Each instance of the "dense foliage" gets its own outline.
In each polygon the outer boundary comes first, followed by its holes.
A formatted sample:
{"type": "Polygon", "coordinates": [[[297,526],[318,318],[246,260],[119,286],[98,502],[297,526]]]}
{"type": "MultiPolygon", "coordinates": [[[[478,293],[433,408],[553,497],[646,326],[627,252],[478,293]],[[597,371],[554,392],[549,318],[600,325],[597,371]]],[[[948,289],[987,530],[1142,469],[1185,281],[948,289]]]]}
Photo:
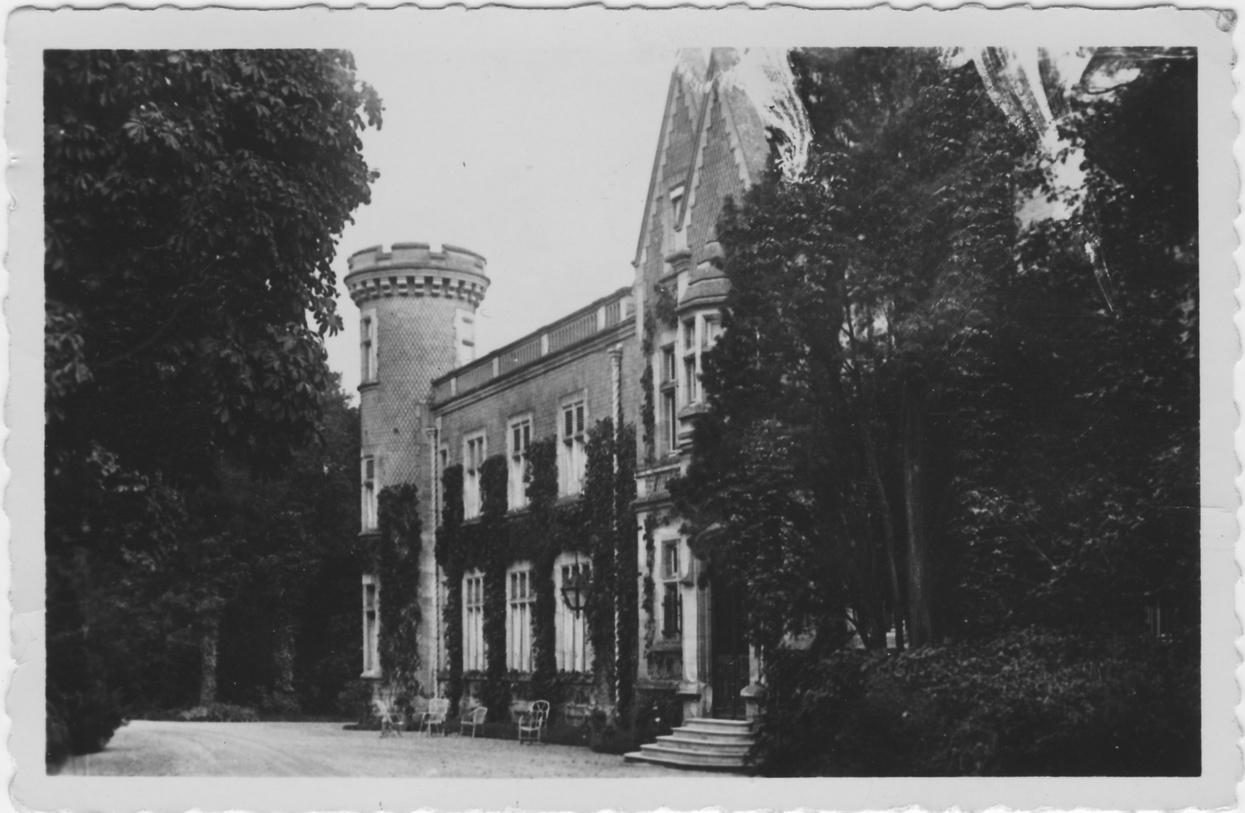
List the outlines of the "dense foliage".
{"type": "Polygon", "coordinates": [[[1135,638],[1056,634],[1023,628],[985,641],[918,648],[895,655],[863,650],[843,650],[823,659],[801,651],[777,651],[767,671],[770,692],[766,720],[754,758],[772,775],[911,776],[952,775],[1197,775],[1200,771],[1200,717],[1196,645],[1154,646],[1135,638]]]}
{"type": "MultiPolygon", "coordinates": [[[[333,243],[377,176],[362,159],[359,130],[380,123],[380,99],[355,79],[352,57],[343,51],[47,51],[44,64],[46,513],[48,670],[49,730],[68,734],[73,752],[98,749],[133,702],[180,702],[188,678],[206,703],[216,692],[216,659],[230,660],[220,630],[246,628],[256,590],[276,591],[268,649],[280,663],[265,682],[276,696],[291,693],[298,626],[289,613],[321,571],[301,557],[300,545],[341,529],[338,521],[355,501],[319,491],[320,506],[290,498],[305,478],[348,476],[304,470],[305,459],[341,450],[323,416],[335,385],[325,367],[322,334],[339,328],[334,302],[333,243]],[[188,622],[174,629],[151,611],[155,605],[188,622]]],[[[303,548],[311,558],[328,555],[318,544],[303,548]]],[[[357,451],[347,470],[356,478],[357,451]]]]}
{"type": "Polygon", "coordinates": [[[386,691],[390,696],[413,695],[419,691],[416,678],[419,668],[418,639],[421,616],[419,602],[420,564],[422,521],[420,517],[418,488],[412,483],[384,487],[378,494],[378,549],[375,555],[375,568],[382,590],[379,613],[382,633],[379,643],[380,664],[386,691]]]}
{"type": "Polygon", "coordinates": [[[1079,771],[1053,755],[1069,740],[1100,741],[1119,723],[1110,707],[1120,690],[1151,698],[1156,682],[1177,692],[1162,712],[1119,729],[1148,744],[1170,723],[1181,745],[1143,758],[1131,748],[1095,768],[1120,773],[1189,770],[1189,709],[1196,706],[1196,682],[1173,672],[1177,660],[1147,631],[1195,642],[1169,650],[1195,655],[1198,600],[1198,477],[1196,165],[1195,61],[1180,59],[1145,62],[1135,80],[1106,95],[1076,98],[1061,131],[1070,149],[1084,148],[1086,184],[1073,194],[1055,182],[1056,165],[1006,122],[971,64],[955,68],[933,51],[859,49],[795,52],[791,58],[815,134],[806,178],[760,183],[738,206],[728,203],[718,226],[730,282],[722,339],[705,357],[705,388],[712,410],[696,427],[693,465],[671,490],[694,535],[696,552],[746,589],[751,639],[769,653],[811,632],[801,675],[778,676],[780,658],[767,660],[770,684],[814,689],[821,660],[848,647],[914,649],[892,663],[880,654],[863,690],[833,699],[835,741],[801,739],[800,698],[782,697],[772,712],[763,769],[887,772],[972,772],[1079,771]],[[925,717],[913,710],[895,731],[933,749],[888,761],[853,763],[843,750],[882,727],[853,703],[911,710],[927,681],[945,687],[946,703],[925,717]],[[1050,715],[1034,718],[1032,749],[990,734],[1006,721],[994,711],[1038,701],[1044,686],[1052,692],[1050,715]],[[1017,665],[991,657],[1033,626],[1050,655],[1017,665]],[[1097,679],[1074,640],[1103,639],[1101,678],[1080,717],[1071,698],[1097,679]],[[973,675],[972,664],[1029,670],[1021,688],[973,675]],[[944,748],[933,743],[954,719],[966,740],[944,748]],[[956,695],[977,702],[978,715],[950,703],[956,695]],[[922,648],[956,641],[972,642],[927,653],[922,648]]]}

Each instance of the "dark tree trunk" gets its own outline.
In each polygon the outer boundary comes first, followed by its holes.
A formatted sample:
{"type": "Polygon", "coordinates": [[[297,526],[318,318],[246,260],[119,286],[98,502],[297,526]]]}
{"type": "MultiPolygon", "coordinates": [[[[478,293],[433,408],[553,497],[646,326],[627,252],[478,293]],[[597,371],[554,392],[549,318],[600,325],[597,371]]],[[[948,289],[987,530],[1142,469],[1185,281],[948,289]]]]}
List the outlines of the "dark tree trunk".
{"type": "Polygon", "coordinates": [[[924,446],[923,441],[926,399],[925,384],[913,382],[905,388],[902,424],[903,437],[901,442],[907,541],[909,629],[912,646],[922,646],[934,642],[934,633],[931,608],[931,579],[923,488],[924,446]]]}
{"type": "Polygon", "coordinates": [[[201,667],[199,705],[209,705],[216,702],[217,690],[217,660],[220,629],[220,619],[218,614],[210,613],[205,616],[200,636],[201,667]]]}
{"type": "Polygon", "coordinates": [[[872,436],[862,417],[863,436],[866,459],[880,499],[883,525],[883,535],[884,551],[888,573],[893,621],[896,633],[896,647],[900,650],[904,649],[904,636],[902,619],[903,595],[900,582],[896,551],[894,519],[892,509],[878,463],[872,436]]]}

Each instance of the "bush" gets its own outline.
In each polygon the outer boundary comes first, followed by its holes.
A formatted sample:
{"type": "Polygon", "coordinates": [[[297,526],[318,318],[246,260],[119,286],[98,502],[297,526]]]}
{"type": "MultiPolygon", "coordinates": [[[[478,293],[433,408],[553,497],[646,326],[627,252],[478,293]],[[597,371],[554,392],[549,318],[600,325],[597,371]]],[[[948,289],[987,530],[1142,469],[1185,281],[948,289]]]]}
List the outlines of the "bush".
{"type": "Polygon", "coordinates": [[[759,740],[753,756],[762,772],[771,775],[1192,775],[1200,773],[1200,721],[1197,643],[1064,635],[1024,629],[987,642],[923,648],[895,654],[854,650],[819,659],[807,652],[778,652],[768,662],[769,693],[759,740]]]}
{"type": "Polygon", "coordinates": [[[226,703],[219,702],[206,705],[199,705],[178,714],[179,719],[190,722],[259,722],[259,716],[255,709],[249,707],[226,703]]]}
{"type": "Polygon", "coordinates": [[[510,682],[504,679],[487,678],[480,682],[478,693],[478,704],[488,707],[488,721],[493,722],[510,722],[512,697],[510,682]]]}
{"type": "Polygon", "coordinates": [[[373,721],[372,702],[372,688],[369,682],[359,679],[354,679],[347,682],[337,697],[337,707],[345,715],[355,720],[360,727],[367,727],[373,721]]]}
{"type": "Polygon", "coordinates": [[[280,692],[271,692],[263,691],[260,697],[260,711],[265,719],[280,720],[289,720],[299,718],[301,714],[301,705],[296,695],[292,693],[280,692]]]}
{"type": "Polygon", "coordinates": [[[47,702],[45,761],[50,765],[59,766],[70,756],[93,753],[103,750],[115,732],[123,723],[122,714],[112,695],[102,690],[58,697],[60,702],[47,702]]]}
{"type": "Polygon", "coordinates": [[[674,728],[682,725],[682,706],[673,690],[656,693],[644,693],[638,697],[631,715],[631,737],[637,749],[641,744],[655,742],[657,737],[670,734],[674,728]]]}

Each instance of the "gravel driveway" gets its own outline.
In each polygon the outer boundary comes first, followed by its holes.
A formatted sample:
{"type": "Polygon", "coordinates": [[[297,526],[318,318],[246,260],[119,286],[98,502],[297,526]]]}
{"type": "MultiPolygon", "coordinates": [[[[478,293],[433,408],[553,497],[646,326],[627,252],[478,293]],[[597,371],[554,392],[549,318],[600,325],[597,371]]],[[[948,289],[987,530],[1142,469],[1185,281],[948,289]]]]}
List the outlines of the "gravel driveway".
{"type": "Polygon", "coordinates": [[[583,746],[519,745],[516,741],[433,736],[429,737],[410,732],[401,737],[380,738],[377,731],[345,731],[342,723],[191,723],[167,721],[133,721],[117,731],[104,752],[72,759],[61,772],[68,775],[131,776],[208,776],[509,777],[632,777],[689,776],[684,772],[653,765],[625,763],[622,757],[595,753],[583,746]]]}

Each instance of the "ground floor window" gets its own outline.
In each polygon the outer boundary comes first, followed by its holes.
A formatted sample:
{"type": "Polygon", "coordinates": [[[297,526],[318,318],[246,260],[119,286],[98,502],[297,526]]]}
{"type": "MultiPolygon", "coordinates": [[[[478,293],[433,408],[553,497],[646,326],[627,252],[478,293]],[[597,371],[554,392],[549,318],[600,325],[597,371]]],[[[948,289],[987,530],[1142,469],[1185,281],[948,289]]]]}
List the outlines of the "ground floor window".
{"type": "Polygon", "coordinates": [[[531,569],[529,563],[520,563],[510,568],[507,573],[507,669],[529,673],[532,669],[532,605],[534,601],[531,579],[531,569]]]}
{"type": "Polygon", "coordinates": [[[586,558],[570,554],[563,554],[555,561],[554,574],[554,587],[557,604],[555,620],[556,665],[559,671],[576,672],[588,672],[591,668],[591,648],[588,638],[586,612],[582,609],[574,611],[563,598],[563,588],[577,578],[588,578],[590,574],[590,563],[586,558]]]}
{"type": "Polygon", "coordinates": [[[484,624],[484,575],[478,570],[473,570],[464,575],[463,584],[463,671],[481,671],[485,669],[485,649],[483,632],[484,624]]]}

